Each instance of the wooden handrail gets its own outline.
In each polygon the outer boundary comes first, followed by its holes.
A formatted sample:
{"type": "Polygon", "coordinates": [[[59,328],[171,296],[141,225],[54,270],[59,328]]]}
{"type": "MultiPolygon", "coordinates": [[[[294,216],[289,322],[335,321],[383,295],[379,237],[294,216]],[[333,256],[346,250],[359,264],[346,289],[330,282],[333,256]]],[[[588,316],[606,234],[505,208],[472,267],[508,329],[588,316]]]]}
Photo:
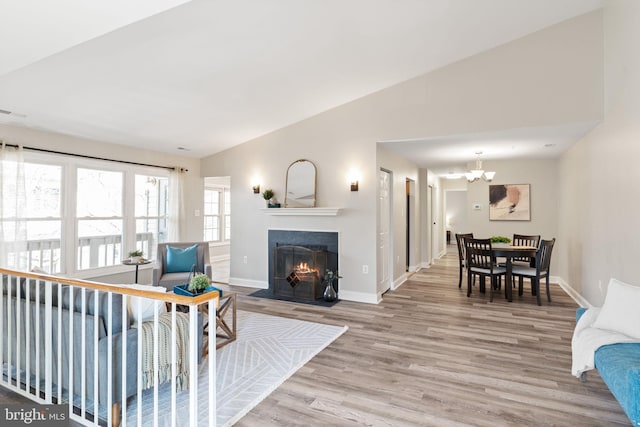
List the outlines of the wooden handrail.
{"type": "Polygon", "coordinates": [[[147,298],[184,305],[196,306],[214,299],[219,299],[219,295],[218,291],[212,291],[193,297],[161,292],[148,291],[132,288],[125,285],[119,285],[96,282],[37,273],[25,272],[3,268],[0,268],[0,274],[9,275],[70,285],[107,292],[113,292],[121,294],[147,298]]]}

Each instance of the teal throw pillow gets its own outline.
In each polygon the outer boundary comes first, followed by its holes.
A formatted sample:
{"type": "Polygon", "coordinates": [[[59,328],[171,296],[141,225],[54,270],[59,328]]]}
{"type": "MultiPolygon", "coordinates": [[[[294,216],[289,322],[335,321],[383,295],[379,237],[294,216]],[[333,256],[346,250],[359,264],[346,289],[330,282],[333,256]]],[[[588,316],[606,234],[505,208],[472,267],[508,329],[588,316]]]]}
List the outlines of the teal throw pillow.
{"type": "Polygon", "coordinates": [[[185,272],[189,272],[194,264],[197,264],[197,244],[186,248],[180,248],[167,246],[165,273],[185,272]]]}

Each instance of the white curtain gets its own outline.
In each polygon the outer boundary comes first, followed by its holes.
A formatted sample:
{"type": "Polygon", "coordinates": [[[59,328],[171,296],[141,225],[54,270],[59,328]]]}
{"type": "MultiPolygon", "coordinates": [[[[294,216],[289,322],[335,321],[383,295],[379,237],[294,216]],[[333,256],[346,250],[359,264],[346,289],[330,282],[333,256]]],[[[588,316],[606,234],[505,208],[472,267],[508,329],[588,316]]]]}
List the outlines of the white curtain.
{"type": "Polygon", "coordinates": [[[170,172],[169,180],[168,215],[168,225],[167,242],[179,242],[184,235],[184,221],[186,217],[185,203],[184,199],[185,195],[184,189],[185,173],[182,168],[177,168],[170,172]]]}
{"type": "Polygon", "coordinates": [[[22,147],[9,147],[3,141],[0,153],[0,266],[24,271],[28,270],[27,234],[26,209],[27,205],[23,153],[22,147]]]}

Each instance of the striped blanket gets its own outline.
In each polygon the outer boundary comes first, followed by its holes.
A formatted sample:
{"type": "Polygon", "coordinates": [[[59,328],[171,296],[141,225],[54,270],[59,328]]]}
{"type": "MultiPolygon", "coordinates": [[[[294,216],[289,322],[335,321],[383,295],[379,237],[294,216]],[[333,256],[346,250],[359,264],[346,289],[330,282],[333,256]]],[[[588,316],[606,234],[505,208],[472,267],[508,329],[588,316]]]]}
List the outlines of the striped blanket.
{"type": "MultiPolygon", "coordinates": [[[[178,391],[186,389],[188,385],[188,351],[189,339],[188,335],[189,327],[189,318],[188,313],[178,313],[176,315],[176,349],[177,369],[176,386],[178,391]]],[[[163,313],[158,316],[158,383],[161,384],[171,379],[171,326],[172,322],[171,313],[163,313]]],[[[146,389],[154,386],[154,321],[143,321],[141,326],[142,344],[142,388],[146,389]]]]}

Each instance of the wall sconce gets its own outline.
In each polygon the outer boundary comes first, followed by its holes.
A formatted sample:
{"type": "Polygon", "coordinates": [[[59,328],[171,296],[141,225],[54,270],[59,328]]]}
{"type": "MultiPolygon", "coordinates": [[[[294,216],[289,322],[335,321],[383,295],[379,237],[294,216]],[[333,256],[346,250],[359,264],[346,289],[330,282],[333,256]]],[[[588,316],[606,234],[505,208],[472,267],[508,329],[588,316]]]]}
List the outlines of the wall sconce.
{"type": "Polygon", "coordinates": [[[350,184],[350,189],[353,193],[355,190],[355,192],[359,191],[359,186],[360,174],[358,170],[354,168],[355,169],[351,169],[347,175],[347,180],[350,184]]]}
{"type": "Polygon", "coordinates": [[[253,193],[255,194],[259,194],[260,192],[260,185],[258,184],[254,184],[252,188],[253,189],[253,193]]]}

